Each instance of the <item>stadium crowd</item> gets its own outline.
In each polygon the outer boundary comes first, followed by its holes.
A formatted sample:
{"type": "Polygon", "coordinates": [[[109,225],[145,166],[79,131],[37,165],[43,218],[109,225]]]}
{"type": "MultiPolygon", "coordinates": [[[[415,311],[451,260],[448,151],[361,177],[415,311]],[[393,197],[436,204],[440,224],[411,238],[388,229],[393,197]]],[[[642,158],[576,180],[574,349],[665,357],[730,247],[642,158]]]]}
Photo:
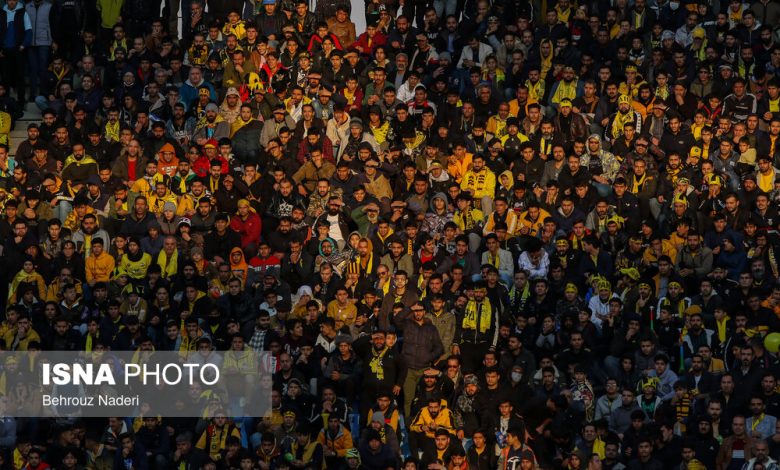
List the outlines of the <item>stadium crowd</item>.
{"type": "Polygon", "coordinates": [[[780,459],[780,237],[780,2],[773,0],[370,0],[358,6],[343,0],[27,0],[6,0],[0,12],[0,263],[0,344],[6,351],[178,351],[183,358],[212,351],[267,352],[271,357],[270,411],[263,417],[234,416],[232,404],[205,389],[185,398],[209,410],[203,417],[172,418],[142,407],[132,416],[97,419],[7,417],[8,410],[35,409],[31,360],[0,363],[0,469],[518,470],[522,469],[777,470],[780,459]],[[27,125],[27,139],[9,143],[9,132],[31,102],[42,110],[42,123],[27,125]],[[363,32],[349,18],[365,16],[363,32]]]}

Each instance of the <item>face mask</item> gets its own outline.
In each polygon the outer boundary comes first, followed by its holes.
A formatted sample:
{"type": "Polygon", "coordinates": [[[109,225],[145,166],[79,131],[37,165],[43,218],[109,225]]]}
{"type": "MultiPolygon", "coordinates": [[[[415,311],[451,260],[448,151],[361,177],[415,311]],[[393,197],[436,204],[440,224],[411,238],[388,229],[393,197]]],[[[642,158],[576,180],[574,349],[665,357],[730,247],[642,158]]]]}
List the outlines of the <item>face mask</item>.
{"type": "Polygon", "coordinates": [[[680,4],[679,2],[670,2],[670,4],[669,5],[671,10],[675,11],[679,8],[680,4]]]}
{"type": "Polygon", "coordinates": [[[518,382],[521,380],[522,376],[522,374],[518,372],[512,372],[511,375],[511,380],[514,382],[518,382]]]}

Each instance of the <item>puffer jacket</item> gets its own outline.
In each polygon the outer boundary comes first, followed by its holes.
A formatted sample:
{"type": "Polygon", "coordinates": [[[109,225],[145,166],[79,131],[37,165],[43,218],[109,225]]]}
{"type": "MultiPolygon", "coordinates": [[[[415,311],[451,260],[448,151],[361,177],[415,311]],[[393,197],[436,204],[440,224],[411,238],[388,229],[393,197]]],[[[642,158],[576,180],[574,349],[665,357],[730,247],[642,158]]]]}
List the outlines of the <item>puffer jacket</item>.
{"type": "Polygon", "coordinates": [[[89,284],[93,281],[100,282],[108,282],[110,279],[115,266],[115,259],[105,251],[98,256],[92,254],[85,260],[86,278],[89,284]]]}
{"type": "Polygon", "coordinates": [[[422,407],[415,417],[410,427],[410,431],[420,433],[424,432],[428,438],[434,438],[434,431],[444,427],[450,434],[455,434],[455,421],[451,410],[444,406],[439,412],[437,416],[432,417],[427,407],[422,407]],[[423,431],[423,426],[427,426],[428,431],[423,431]]]}
{"type": "Polygon", "coordinates": [[[334,437],[331,435],[328,429],[322,430],[319,434],[317,440],[324,447],[334,452],[337,456],[342,458],[346,456],[346,452],[353,447],[353,441],[351,433],[342,424],[334,437]]]}

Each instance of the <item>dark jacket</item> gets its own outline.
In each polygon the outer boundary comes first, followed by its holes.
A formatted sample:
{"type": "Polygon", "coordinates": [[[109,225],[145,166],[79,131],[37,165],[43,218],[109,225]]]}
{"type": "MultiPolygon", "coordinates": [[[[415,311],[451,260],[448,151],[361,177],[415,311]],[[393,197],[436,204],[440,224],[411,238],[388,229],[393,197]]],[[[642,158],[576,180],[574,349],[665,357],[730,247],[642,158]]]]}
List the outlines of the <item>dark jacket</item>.
{"type": "Polygon", "coordinates": [[[423,369],[431,365],[443,354],[444,350],[438,331],[427,317],[421,325],[411,319],[407,320],[404,326],[404,345],[402,353],[402,357],[407,365],[411,369],[423,369]]]}
{"type": "Polygon", "coordinates": [[[6,43],[10,36],[8,29],[8,15],[11,13],[5,5],[0,11],[0,41],[2,41],[2,47],[6,49],[14,49],[23,46],[28,47],[32,41],[32,28],[29,17],[26,13],[23,2],[19,2],[13,12],[13,26],[14,30],[13,39],[13,43],[6,43]]]}

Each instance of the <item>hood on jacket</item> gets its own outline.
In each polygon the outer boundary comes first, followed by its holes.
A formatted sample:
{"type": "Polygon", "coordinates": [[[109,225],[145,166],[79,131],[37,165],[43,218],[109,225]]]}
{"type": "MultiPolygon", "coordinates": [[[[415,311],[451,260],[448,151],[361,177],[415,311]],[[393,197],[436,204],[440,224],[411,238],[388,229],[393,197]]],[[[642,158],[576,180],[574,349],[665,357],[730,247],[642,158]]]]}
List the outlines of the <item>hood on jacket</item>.
{"type": "Polygon", "coordinates": [[[323,254],[322,247],[323,243],[327,241],[331,243],[333,247],[333,250],[330,256],[331,256],[338,253],[338,246],[336,242],[333,238],[329,237],[327,237],[319,242],[318,251],[319,255],[325,257],[327,257],[323,254]]]}
{"type": "Polygon", "coordinates": [[[434,194],[431,199],[430,202],[429,212],[434,212],[433,201],[437,199],[441,199],[444,202],[445,206],[445,213],[448,201],[447,197],[444,193],[440,192],[434,194]]]}
{"type": "MultiPolygon", "coordinates": [[[[599,151],[603,150],[602,149],[602,141],[601,136],[597,133],[592,133],[588,138],[586,142],[592,140],[597,140],[599,144],[599,151]]],[[[590,151],[588,150],[587,150],[588,152],[590,151]]]]}
{"type": "Polygon", "coordinates": [[[7,4],[5,4],[2,9],[9,13],[24,9],[24,3],[20,1],[19,1],[14,9],[12,10],[9,9],[7,4]]]}
{"type": "Polygon", "coordinates": [[[236,246],[230,251],[230,254],[231,258],[234,253],[239,253],[241,257],[241,260],[239,261],[239,265],[241,263],[245,263],[244,254],[243,250],[240,247],[236,246]]]}
{"type": "Polygon", "coordinates": [[[361,237],[361,238],[360,242],[364,242],[367,244],[369,253],[373,253],[374,248],[373,246],[373,242],[367,237],[361,237]]]}
{"type": "Polygon", "coordinates": [[[499,185],[500,183],[503,187],[503,183],[501,183],[501,179],[502,175],[507,177],[509,181],[508,186],[506,186],[506,189],[511,190],[513,189],[514,183],[514,176],[511,170],[505,170],[499,175],[498,179],[499,185]]]}

